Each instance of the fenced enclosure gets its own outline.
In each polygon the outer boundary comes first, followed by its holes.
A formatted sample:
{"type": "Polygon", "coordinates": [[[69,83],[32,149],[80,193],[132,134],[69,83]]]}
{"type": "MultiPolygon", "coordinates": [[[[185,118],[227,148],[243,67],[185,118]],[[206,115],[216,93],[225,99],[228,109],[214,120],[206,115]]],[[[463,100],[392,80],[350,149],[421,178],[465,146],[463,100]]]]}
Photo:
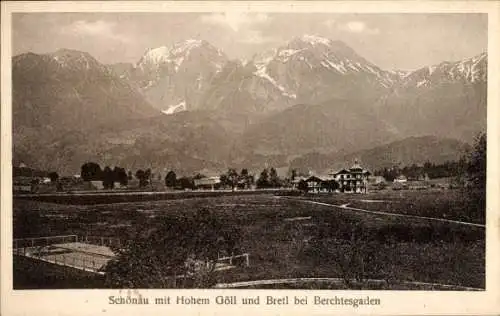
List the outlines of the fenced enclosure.
{"type": "Polygon", "coordinates": [[[78,242],[83,243],[102,246],[113,247],[119,247],[123,246],[127,243],[119,238],[110,237],[90,236],[66,235],[62,235],[60,236],[37,237],[29,238],[17,239],[13,239],[13,248],[16,249],[27,247],[49,246],[55,244],[62,244],[78,242]]]}
{"type": "Polygon", "coordinates": [[[74,242],[78,242],[78,235],[62,235],[60,236],[37,237],[31,238],[17,239],[13,239],[13,244],[14,250],[22,248],[30,247],[34,247],[47,246],[54,244],[61,244],[74,242]]]}
{"type": "Polygon", "coordinates": [[[248,252],[243,254],[237,255],[232,254],[229,256],[219,256],[217,260],[217,262],[221,264],[225,264],[231,266],[239,265],[243,266],[243,265],[247,267],[250,266],[250,261],[248,252]]]}
{"type": "MultiPolygon", "coordinates": [[[[119,248],[125,245],[129,242],[118,238],[109,237],[66,235],[57,236],[37,237],[13,240],[13,254],[51,263],[62,266],[69,267],[100,274],[104,274],[104,269],[107,263],[116,256],[115,255],[112,248],[119,248]]],[[[236,255],[232,254],[228,255],[219,254],[215,266],[216,271],[226,270],[239,266],[250,266],[249,253],[236,255]]]]}
{"type": "Polygon", "coordinates": [[[80,237],[76,235],[66,235],[62,236],[55,236],[18,239],[13,240],[13,254],[68,267],[70,267],[100,274],[104,274],[103,269],[106,265],[115,255],[109,247],[110,245],[119,245],[119,239],[113,238],[88,236],[80,237]]]}

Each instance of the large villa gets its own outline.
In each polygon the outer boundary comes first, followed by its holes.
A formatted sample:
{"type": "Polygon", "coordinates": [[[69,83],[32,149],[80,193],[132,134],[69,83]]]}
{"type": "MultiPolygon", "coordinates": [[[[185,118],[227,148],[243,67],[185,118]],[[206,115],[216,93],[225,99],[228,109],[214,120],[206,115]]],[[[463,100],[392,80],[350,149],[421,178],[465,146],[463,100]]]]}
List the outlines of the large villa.
{"type": "Polygon", "coordinates": [[[339,183],[339,190],[342,192],[365,193],[367,192],[368,177],[372,174],[367,170],[362,168],[359,163],[355,161],[354,165],[348,169],[343,169],[329,175],[339,183]]]}
{"type": "Polygon", "coordinates": [[[298,189],[299,181],[305,181],[307,184],[307,191],[311,193],[328,192],[364,193],[367,193],[368,181],[371,174],[368,170],[362,168],[360,164],[356,161],[349,169],[342,169],[336,172],[332,172],[325,176],[318,176],[312,175],[308,177],[302,177],[296,178],[293,182],[293,188],[298,189]],[[333,186],[331,182],[336,182],[338,186],[333,186]]]}

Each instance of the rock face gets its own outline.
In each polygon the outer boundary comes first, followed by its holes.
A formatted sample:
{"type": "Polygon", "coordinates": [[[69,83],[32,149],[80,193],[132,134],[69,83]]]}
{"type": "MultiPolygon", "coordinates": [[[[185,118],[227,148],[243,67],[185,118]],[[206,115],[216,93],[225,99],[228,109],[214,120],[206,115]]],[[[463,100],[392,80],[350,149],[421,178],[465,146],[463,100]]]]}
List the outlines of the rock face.
{"type": "Polygon", "coordinates": [[[195,110],[199,108],[200,98],[210,83],[215,74],[221,71],[228,60],[224,53],[207,42],[202,40],[188,40],[174,44],[170,49],[164,46],[148,50],[135,66],[131,65],[126,70],[118,65],[112,66],[119,75],[127,78],[142,91],[148,101],[166,114],[170,114],[185,110],[195,110]]]}
{"type": "MultiPolygon", "coordinates": [[[[133,168],[151,165],[193,172],[203,169],[234,167],[262,168],[265,164],[283,167],[299,163],[309,164],[307,156],[339,159],[351,153],[374,148],[380,149],[364,152],[363,158],[374,161],[367,156],[380,157],[389,142],[418,136],[433,135],[437,152],[444,144],[440,139],[453,139],[470,143],[475,135],[486,128],[487,53],[455,62],[446,62],[409,72],[383,70],[357,54],[343,42],[307,35],[293,39],[285,45],[258,55],[248,62],[228,59],[225,54],[205,41],[189,40],[167,47],[151,49],[135,64],[120,63],[104,66],[87,53],[69,50],[61,50],[51,54],[40,55],[29,53],[13,57],[13,114],[14,160],[42,169],[67,170],[73,174],[87,160],[133,168]]],[[[415,153],[407,155],[404,160],[410,162],[422,158],[415,153]]]]}
{"type": "Polygon", "coordinates": [[[115,121],[120,121],[151,116],[158,114],[138,91],[125,80],[121,79],[110,71],[108,67],[100,63],[87,53],[63,49],[51,54],[40,55],[29,53],[16,56],[12,59],[13,94],[13,115],[14,129],[21,128],[42,128],[58,130],[92,128],[99,125],[110,124],[115,121]]]}
{"type": "Polygon", "coordinates": [[[293,39],[284,46],[268,51],[256,56],[244,66],[240,63],[234,63],[213,82],[211,89],[207,92],[206,103],[213,108],[220,108],[225,109],[229,107],[233,110],[248,111],[271,112],[282,110],[296,104],[316,104],[335,98],[347,98],[360,95],[360,90],[365,98],[376,98],[385,93],[400,77],[395,73],[384,71],[357,54],[344,43],[310,35],[306,35],[293,39]],[[238,105],[228,105],[227,99],[236,99],[238,105]]]}
{"type": "Polygon", "coordinates": [[[487,93],[487,54],[485,53],[458,62],[444,62],[440,64],[422,68],[408,74],[393,86],[391,92],[381,98],[378,103],[377,109],[386,122],[392,126],[394,131],[405,136],[426,135],[433,135],[441,137],[461,139],[470,142],[478,132],[484,129],[486,125],[487,93]]]}

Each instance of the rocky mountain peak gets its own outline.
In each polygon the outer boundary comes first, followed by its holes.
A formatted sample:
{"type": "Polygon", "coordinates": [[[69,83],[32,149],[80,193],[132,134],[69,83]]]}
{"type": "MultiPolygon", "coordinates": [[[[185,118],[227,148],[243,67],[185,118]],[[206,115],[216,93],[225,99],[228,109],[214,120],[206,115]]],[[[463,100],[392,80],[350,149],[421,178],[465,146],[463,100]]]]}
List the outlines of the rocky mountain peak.
{"type": "Polygon", "coordinates": [[[486,82],[487,78],[487,53],[485,52],[475,56],[461,60],[453,62],[446,61],[441,63],[424,67],[410,73],[403,77],[400,86],[407,88],[418,88],[431,87],[447,83],[459,82],[471,84],[471,83],[486,82]]]}
{"type": "Polygon", "coordinates": [[[84,69],[89,69],[95,67],[101,68],[102,65],[92,56],[89,53],[71,49],[60,49],[55,52],[47,55],[51,57],[61,66],[66,67],[84,69]]]}
{"type": "Polygon", "coordinates": [[[144,55],[139,62],[140,65],[141,62],[149,62],[155,64],[159,64],[168,62],[169,53],[170,49],[168,47],[164,46],[160,46],[160,47],[148,49],[144,55]]]}

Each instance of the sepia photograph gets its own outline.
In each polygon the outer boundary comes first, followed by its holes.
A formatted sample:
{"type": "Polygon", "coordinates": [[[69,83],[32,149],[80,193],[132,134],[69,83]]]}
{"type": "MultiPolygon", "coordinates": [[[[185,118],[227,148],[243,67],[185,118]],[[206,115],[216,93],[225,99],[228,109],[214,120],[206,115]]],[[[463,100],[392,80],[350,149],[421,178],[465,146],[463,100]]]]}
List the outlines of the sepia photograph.
{"type": "Polygon", "coordinates": [[[13,289],[42,289],[185,288],[485,291],[486,124],[488,65],[488,15],[479,13],[416,13],[412,14],[163,12],[157,13],[13,13],[12,18],[12,213],[13,289]]]}

